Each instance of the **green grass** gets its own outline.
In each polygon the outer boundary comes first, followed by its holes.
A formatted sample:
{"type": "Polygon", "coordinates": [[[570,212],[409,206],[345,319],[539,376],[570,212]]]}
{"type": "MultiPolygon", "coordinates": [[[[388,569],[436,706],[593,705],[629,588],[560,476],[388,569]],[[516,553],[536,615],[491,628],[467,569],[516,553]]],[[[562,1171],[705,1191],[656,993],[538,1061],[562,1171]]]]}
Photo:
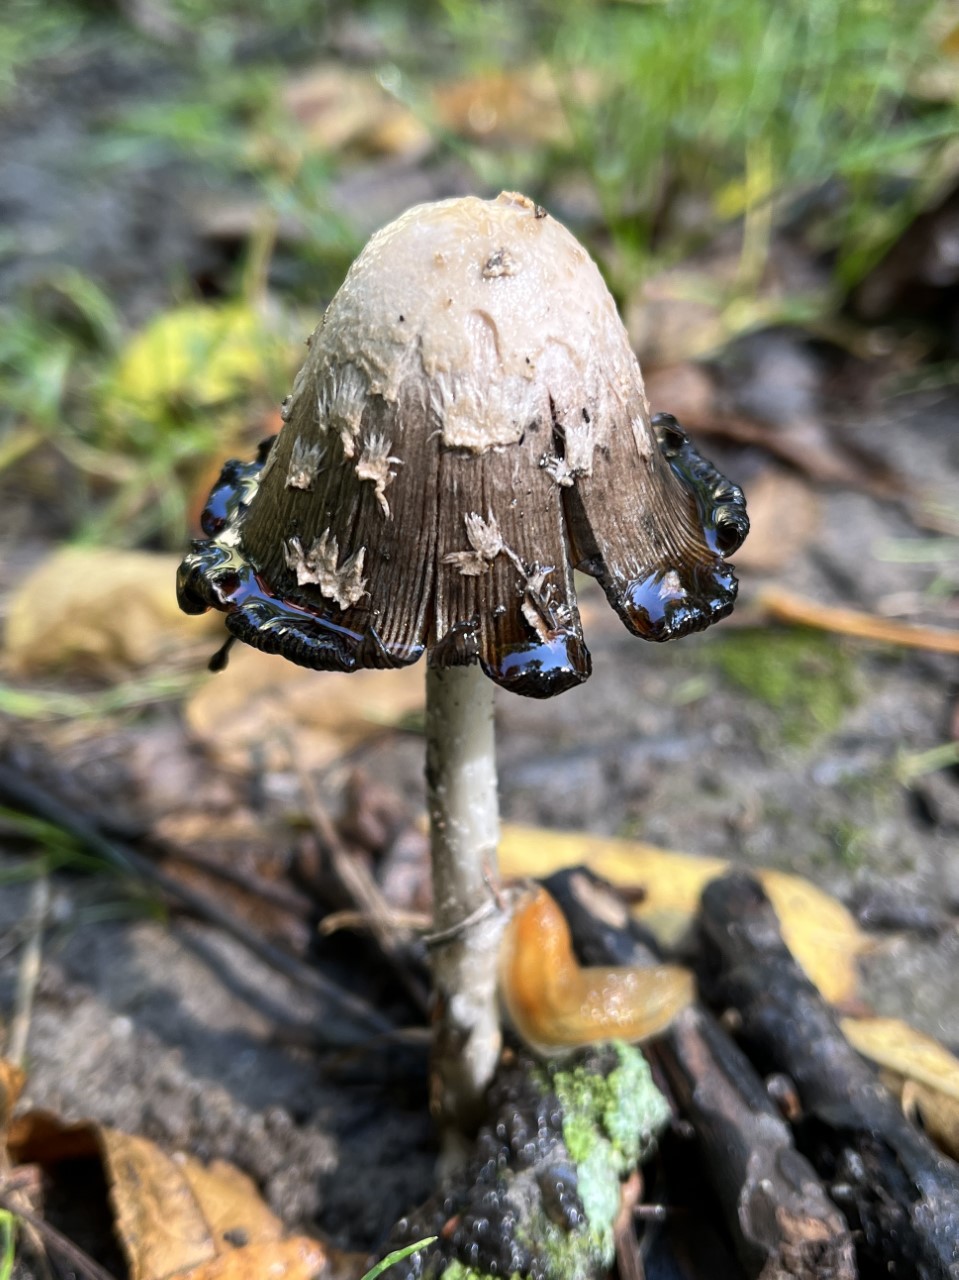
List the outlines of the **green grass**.
{"type": "Polygon", "coordinates": [[[15,1258],[16,1228],[16,1217],[10,1210],[0,1210],[0,1280],[11,1280],[15,1258]]]}
{"type": "MultiPolygon", "coordinates": [[[[576,135],[570,152],[557,159],[567,169],[578,161],[594,182],[620,269],[641,275],[654,255],[673,259],[696,247],[724,223],[742,218],[744,284],[751,288],[769,250],[771,229],[788,217],[834,258],[837,285],[846,287],[862,276],[935,186],[958,124],[954,103],[921,101],[914,92],[920,73],[945,60],[927,20],[934,5],[913,0],[789,0],[667,0],[663,3],[598,5],[581,0],[566,0],[527,17],[527,39],[552,61],[576,135]],[[679,212],[692,201],[698,206],[692,228],[679,212]],[[584,95],[573,87],[585,74],[594,84],[584,95]]],[[[483,29],[518,59],[514,5],[503,2],[477,8],[463,0],[447,0],[453,27],[467,49],[479,41],[483,29]]]]}
{"type": "MultiPolygon", "coordinates": [[[[724,303],[740,306],[744,325],[759,323],[755,292],[783,226],[832,266],[832,289],[778,301],[778,317],[818,326],[949,177],[949,149],[959,127],[957,94],[919,92],[924,73],[959,74],[931,21],[932,0],[667,0],[646,4],[567,0],[518,6],[508,0],[439,0],[417,7],[404,0],[377,0],[349,10],[384,51],[367,66],[429,128],[437,162],[453,159],[473,172],[476,188],[520,187],[549,205],[576,183],[592,193],[600,215],[577,228],[600,258],[615,295],[626,300],[649,274],[730,233],[739,253],[739,272],[722,286],[724,303]],[[490,140],[459,135],[437,117],[431,95],[436,85],[471,75],[515,74],[546,62],[568,123],[568,134],[538,145],[517,136],[490,140]]],[[[300,68],[331,54],[327,38],[346,5],[320,10],[308,0],[170,0],[167,14],[182,34],[161,54],[177,70],[179,89],[143,97],[100,119],[84,158],[98,179],[121,190],[129,172],[179,159],[216,189],[255,195],[264,214],[233,277],[223,281],[230,301],[261,308],[280,219],[290,219],[306,230],[301,241],[285,245],[269,302],[285,312],[276,329],[310,328],[360,245],[359,229],[331,198],[332,184],[357,157],[323,153],[307,141],[282,105],[282,88],[300,68]],[[310,321],[295,317],[302,301],[310,321]]],[[[290,339],[289,362],[214,410],[190,389],[117,415],[111,394],[131,333],[96,281],[62,269],[11,301],[0,317],[0,476],[27,465],[43,446],[59,451],[72,473],[76,529],[89,539],[182,543],[189,497],[203,463],[230,448],[231,420],[254,420],[281,398],[300,347],[290,339]]],[[[110,9],[76,3],[11,0],[0,14],[0,104],[73,48],[95,40],[156,57],[150,38],[110,9]]],[[[170,282],[169,308],[197,303],[189,287],[170,282]]],[[[6,238],[0,252],[9,257],[18,247],[6,238]]]]}
{"type": "Polygon", "coordinates": [[[397,1263],[427,1247],[438,1238],[433,1236],[394,1251],[389,1254],[377,1263],[363,1276],[361,1280],[376,1280],[385,1271],[397,1263]]]}

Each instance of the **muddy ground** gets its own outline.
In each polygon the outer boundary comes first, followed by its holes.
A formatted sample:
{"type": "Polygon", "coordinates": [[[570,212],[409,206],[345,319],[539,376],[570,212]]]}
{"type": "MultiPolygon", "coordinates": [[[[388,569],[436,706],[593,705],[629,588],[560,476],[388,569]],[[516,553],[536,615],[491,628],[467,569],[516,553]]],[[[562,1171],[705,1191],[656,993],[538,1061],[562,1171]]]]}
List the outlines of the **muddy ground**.
{"type": "MultiPolygon", "coordinates": [[[[895,504],[853,489],[807,486],[817,511],[793,553],[763,575],[743,555],[741,609],[728,624],[664,649],[628,637],[595,589],[583,588],[595,674],[584,687],[545,703],[501,696],[497,709],[502,808],[508,820],[645,838],[658,844],[801,872],[849,902],[910,903],[948,914],[941,930],[924,936],[905,929],[882,936],[863,973],[862,999],[959,1047],[959,938],[952,913],[959,901],[959,781],[955,769],[924,773],[905,785],[902,760],[940,745],[953,732],[959,673],[955,658],[820,636],[752,626],[759,587],[772,580],[819,601],[949,625],[958,622],[955,564],[902,558],[901,546],[929,536],[895,504]]],[[[170,1147],[230,1158],[254,1175],[286,1222],[319,1229],[340,1246],[367,1249],[431,1187],[434,1153],[419,1051],[359,1059],[298,1044],[329,1016],[320,1003],[272,972],[219,930],[196,920],[148,918],[114,881],[58,875],[29,1039],[27,1103],[143,1133],[170,1147]]],[[[9,281],[55,254],[97,275],[132,319],[151,313],[174,273],[194,271],[210,251],[190,234],[195,175],[185,170],[139,170],[121,194],[113,180],[85,172],[78,150],[98,114],[120,111],[143,90],[142,78],[102,52],[34,85],[0,122],[0,143],[8,173],[5,209],[14,231],[31,230],[22,258],[3,267],[9,281]]],[[[2,729],[6,762],[31,766],[41,752],[74,804],[145,824],[176,807],[177,788],[237,796],[263,821],[260,859],[281,868],[300,837],[288,825],[295,779],[279,774],[232,779],[217,793],[217,766],[189,742],[177,707],[166,707],[74,740],[6,719],[2,729]],[[156,761],[159,791],[145,794],[145,758],[156,761]]],[[[937,392],[833,401],[820,418],[948,508],[959,509],[959,395],[937,392]]],[[[358,763],[401,796],[410,816],[422,808],[422,742],[415,734],[393,734],[359,753],[358,763]]],[[[16,944],[31,885],[4,882],[0,891],[0,1018],[13,1009],[20,953],[16,944]]],[[[4,534],[5,594],[51,545],[45,528],[14,502],[15,527],[4,534]]],[[[328,956],[334,971],[402,1016],[406,1006],[382,976],[363,973],[362,952],[328,956]]],[[[771,471],[762,450],[707,449],[745,489],[771,471]]],[[[333,770],[322,783],[331,811],[342,803],[343,774],[333,770]]],[[[3,869],[23,867],[23,849],[8,844],[3,869]]],[[[775,545],[775,517],[756,535],[775,545]]],[[[800,339],[780,338],[813,362],[800,339]]],[[[306,925],[289,936],[305,949],[306,925]]]]}

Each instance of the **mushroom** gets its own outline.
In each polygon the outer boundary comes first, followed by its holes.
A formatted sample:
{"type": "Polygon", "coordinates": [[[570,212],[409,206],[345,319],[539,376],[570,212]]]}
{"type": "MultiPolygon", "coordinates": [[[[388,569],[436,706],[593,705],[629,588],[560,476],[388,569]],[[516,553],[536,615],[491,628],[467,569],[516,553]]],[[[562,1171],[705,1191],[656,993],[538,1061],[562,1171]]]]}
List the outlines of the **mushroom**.
{"type": "Polygon", "coordinates": [[[591,667],[576,602],[573,568],[595,576],[631,633],[663,641],[703,628],[731,611],[737,584],[725,560],[749,530],[742,493],[701,458],[670,415],[650,419],[639,366],[600,271],[571,233],[526,197],[505,192],[492,202],[469,197],[415,207],[373,236],[353,265],[309,343],[309,354],[283,407],[284,428],[253,464],[228,463],[203,515],[204,533],[180,568],[177,596],[185,611],[223,610],[231,636],[310,668],[345,671],[403,666],[427,654],[427,777],[434,883],[434,1110],[455,1123],[470,1126],[500,1053],[496,958],[506,915],[496,889],[498,814],[493,731],[493,685],[531,697],[551,697],[587,680],[591,667]]]}

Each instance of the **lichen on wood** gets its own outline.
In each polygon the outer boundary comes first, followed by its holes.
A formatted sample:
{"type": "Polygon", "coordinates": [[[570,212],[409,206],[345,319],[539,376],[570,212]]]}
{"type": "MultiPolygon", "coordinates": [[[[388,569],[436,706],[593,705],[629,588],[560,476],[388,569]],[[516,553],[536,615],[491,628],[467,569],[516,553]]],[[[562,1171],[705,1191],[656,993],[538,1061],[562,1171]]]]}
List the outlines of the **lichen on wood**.
{"type": "Polygon", "coordinates": [[[455,1183],[397,1225],[383,1252],[435,1233],[438,1241],[394,1269],[395,1280],[480,1280],[517,1274],[538,1280],[590,1280],[604,1273],[613,1262],[613,1224],[620,1207],[620,1184],[638,1163],[650,1157],[671,1111],[655,1086],[641,1051],[618,1041],[567,1058],[542,1064],[524,1057],[500,1071],[490,1093],[490,1121],[480,1132],[470,1161],[455,1183]]]}

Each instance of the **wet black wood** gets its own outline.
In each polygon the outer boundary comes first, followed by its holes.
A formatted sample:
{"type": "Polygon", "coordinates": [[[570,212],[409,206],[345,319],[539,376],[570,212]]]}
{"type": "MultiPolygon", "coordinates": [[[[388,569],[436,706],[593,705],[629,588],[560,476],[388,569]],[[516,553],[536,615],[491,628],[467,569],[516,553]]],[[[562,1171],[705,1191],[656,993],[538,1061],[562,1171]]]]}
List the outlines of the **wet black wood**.
{"type": "Polygon", "coordinates": [[[794,1127],[798,1141],[855,1229],[861,1275],[916,1280],[955,1280],[959,1275],[959,1168],[907,1121],[894,1097],[882,1086],[874,1069],[851,1048],[839,1029],[831,1010],[797,965],[781,939],[777,918],[761,887],[750,877],[738,873],[711,883],[702,896],[701,927],[708,968],[708,995],[721,1006],[735,1011],[738,1039],[762,1072],[784,1071],[793,1079],[804,1112],[794,1127]]]}
{"type": "MultiPolygon", "coordinates": [[[[762,1081],[747,1058],[709,1012],[693,1006],[681,1014],[668,1032],[647,1048],[647,1054],[660,1069],[681,1112],[693,1127],[705,1170],[746,1273],[765,1280],[807,1277],[825,1280],[852,1280],[857,1275],[852,1238],[844,1218],[829,1198],[811,1165],[795,1148],[790,1130],[769,1098],[762,1081]]],[[[648,964],[651,952],[641,933],[610,890],[582,871],[565,871],[550,878],[547,885],[566,913],[580,959],[589,964],[648,964]]]]}

